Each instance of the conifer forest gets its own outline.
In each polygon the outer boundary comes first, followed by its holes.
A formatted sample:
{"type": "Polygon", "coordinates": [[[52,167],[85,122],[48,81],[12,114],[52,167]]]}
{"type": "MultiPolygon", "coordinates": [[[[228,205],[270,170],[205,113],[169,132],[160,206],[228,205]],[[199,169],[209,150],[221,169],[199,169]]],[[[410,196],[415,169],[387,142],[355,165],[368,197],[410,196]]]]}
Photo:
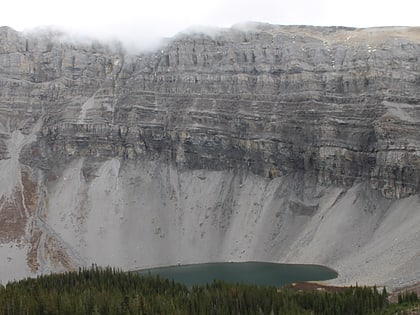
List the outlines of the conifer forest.
{"type": "Polygon", "coordinates": [[[221,314],[325,314],[335,315],[340,314],[415,314],[411,311],[420,308],[419,299],[415,293],[406,293],[398,295],[398,303],[389,303],[386,289],[371,287],[350,287],[338,292],[329,292],[317,291],[299,292],[288,286],[280,288],[225,283],[217,280],[211,284],[196,286],[190,288],[176,282],[154,276],[141,276],[135,273],[129,273],[108,267],[104,269],[93,265],[91,268],[60,274],[52,274],[10,283],[0,287],[0,315],[36,315],[40,314],[51,315],[55,314],[66,315],[105,314],[113,315],[134,314],[221,314]]]}

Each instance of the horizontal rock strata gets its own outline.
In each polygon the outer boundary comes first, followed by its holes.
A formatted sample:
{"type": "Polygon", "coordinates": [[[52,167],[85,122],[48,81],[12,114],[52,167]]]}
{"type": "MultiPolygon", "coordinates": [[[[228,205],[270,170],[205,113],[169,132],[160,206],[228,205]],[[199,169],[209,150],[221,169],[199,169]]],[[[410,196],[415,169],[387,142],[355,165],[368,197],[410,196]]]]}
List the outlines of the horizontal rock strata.
{"type": "MultiPolygon", "coordinates": [[[[94,261],[100,254],[89,256],[87,249],[98,241],[95,233],[110,234],[122,242],[132,240],[128,234],[122,240],[108,230],[116,227],[106,225],[124,212],[123,216],[144,211],[150,233],[132,234],[133,239],[148,237],[163,239],[178,232],[177,242],[194,242],[195,246],[204,238],[206,224],[210,224],[212,233],[228,233],[238,212],[240,215],[246,206],[236,206],[244,196],[237,191],[252,177],[253,185],[273,185],[281,182],[283,186],[246,198],[258,211],[268,211],[264,218],[275,217],[277,224],[268,229],[273,236],[270,242],[252,229],[244,212],[242,229],[249,229],[250,244],[263,246],[264,253],[253,249],[253,255],[242,255],[232,244],[226,246],[234,253],[230,256],[221,250],[213,258],[282,260],[279,250],[290,251],[286,257],[345,266],[337,254],[328,252],[322,257],[300,250],[312,242],[326,242],[326,234],[311,234],[305,229],[338,204],[329,204],[325,198],[340,189],[344,201],[355,187],[363,187],[375,197],[364,198],[366,205],[358,204],[356,208],[372,212],[372,224],[362,228],[364,237],[358,241],[354,239],[345,253],[363,253],[363,248],[370,248],[383,219],[379,214],[387,216],[395,203],[418,197],[420,186],[420,28],[394,28],[351,29],[338,27],[274,26],[266,23],[222,29],[210,35],[202,33],[180,34],[163,45],[157,52],[130,54],[119,44],[67,40],[64,34],[52,31],[22,34],[7,27],[0,27],[0,172],[5,179],[0,186],[0,233],[1,244],[20,244],[13,257],[25,252],[28,271],[16,272],[16,276],[71,268],[94,261]],[[201,204],[188,184],[171,182],[198,176],[198,184],[219,174],[236,180],[223,180],[228,195],[212,195],[219,200],[201,204]],[[173,175],[165,175],[159,171],[155,179],[148,179],[161,193],[145,203],[138,197],[149,191],[141,176],[154,172],[143,169],[145,165],[162,168],[173,175]],[[166,231],[148,211],[176,211],[162,220],[173,222],[174,231],[166,231]],[[99,181],[112,178],[133,193],[128,196],[111,182],[99,181]],[[280,206],[252,198],[281,198],[280,206]],[[183,219],[189,210],[197,214],[197,223],[183,219]],[[180,198],[191,198],[197,203],[185,203],[190,209],[183,209],[180,198]],[[284,228],[285,221],[298,231],[284,228]],[[185,224],[199,224],[197,231],[185,224]],[[105,214],[114,218],[100,217],[100,208],[105,214]],[[96,197],[108,191],[101,202],[96,197]],[[128,187],[143,187],[144,191],[128,187]],[[96,217],[98,224],[89,221],[96,217]]],[[[130,256],[130,264],[118,260],[102,259],[104,263],[114,262],[129,268],[135,265],[175,263],[175,253],[143,262],[139,255],[130,256]]],[[[413,248],[412,238],[419,230],[408,233],[403,248],[413,248]]],[[[209,238],[217,249],[224,238],[209,238]]],[[[219,179],[207,185],[216,189],[219,179]]],[[[12,266],[10,261],[0,262],[0,266],[12,266]]],[[[391,281],[384,275],[382,281],[391,281]]]]}

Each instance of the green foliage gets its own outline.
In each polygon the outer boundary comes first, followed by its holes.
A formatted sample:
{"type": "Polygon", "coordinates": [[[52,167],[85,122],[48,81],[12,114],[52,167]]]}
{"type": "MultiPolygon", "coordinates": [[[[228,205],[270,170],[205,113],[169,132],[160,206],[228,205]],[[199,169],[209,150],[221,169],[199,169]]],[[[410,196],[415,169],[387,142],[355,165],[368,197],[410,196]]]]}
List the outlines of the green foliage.
{"type": "Polygon", "coordinates": [[[419,302],[419,299],[416,293],[414,292],[405,292],[403,293],[399,293],[398,296],[398,304],[407,304],[409,305],[414,304],[419,302]]]}
{"type": "MultiPolygon", "coordinates": [[[[95,266],[89,269],[81,269],[77,272],[71,272],[63,274],[54,274],[7,284],[4,288],[0,286],[0,315],[37,314],[51,315],[56,314],[70,315],[87,314],[189,314],[297,314],[385,314],[388,308],[387,293],[374,288],[356,287],[332,293],[322,292],[296,292],[289,288],[261,287],[239,284],[228,284],[218,281],[208,285],[189,288],[175,282],[157,277],[146,277],[133,273],[126,273],[110,268],[99,268],[95,266]]],[[[401,297],[405,303],[414,303],[414,297],[406,295],[401,297]]]]}

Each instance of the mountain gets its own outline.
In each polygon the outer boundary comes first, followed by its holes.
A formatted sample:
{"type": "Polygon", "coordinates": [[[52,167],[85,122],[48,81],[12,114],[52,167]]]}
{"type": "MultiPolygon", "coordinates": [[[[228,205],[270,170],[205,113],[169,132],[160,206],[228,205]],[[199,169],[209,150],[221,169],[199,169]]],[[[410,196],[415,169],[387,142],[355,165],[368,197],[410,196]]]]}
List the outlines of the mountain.
{"type": "Polygon", "coordinates": [[[337,283],[384,284],[395,287],[420,280],[420,28],[394,27],[359,29],[335,27],[285,26],[254,23],[215,31],[210,34],[189,32],[170,39],[157,51],[145,53],[128,52],[121,44],[71,39],[64,34],[51,30],[22,34],[7,27],[0,27],[0,280],[5,281],[55,271],[69,270],[92,264],[117,266],[126,270],[167,264],[235,260],[254,260],[326,264],[340,273],[337,283]]]}

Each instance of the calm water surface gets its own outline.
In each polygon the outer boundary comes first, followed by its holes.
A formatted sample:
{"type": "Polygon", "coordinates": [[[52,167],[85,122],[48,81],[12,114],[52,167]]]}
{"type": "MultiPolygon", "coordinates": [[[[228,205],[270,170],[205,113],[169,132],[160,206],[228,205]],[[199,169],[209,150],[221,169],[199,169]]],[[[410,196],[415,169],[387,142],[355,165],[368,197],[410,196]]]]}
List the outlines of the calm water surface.
{"type": "Polygon", "coordinates": [[[307,281],[321,281],[336,278],[338,274],[333,270],[327,267],[318,265],[294,264],[285,264],[261,262],[228,262],[226,263],[209,263],[171,266],[139,270],[135,272],[145,275],[158,275],[163,278],[170,279],[184,284],[188,286],[211,283],[215,280],[221,280],[232,283],[240,283],[269,286],[280,286],[296,282],[307,281]]]}

